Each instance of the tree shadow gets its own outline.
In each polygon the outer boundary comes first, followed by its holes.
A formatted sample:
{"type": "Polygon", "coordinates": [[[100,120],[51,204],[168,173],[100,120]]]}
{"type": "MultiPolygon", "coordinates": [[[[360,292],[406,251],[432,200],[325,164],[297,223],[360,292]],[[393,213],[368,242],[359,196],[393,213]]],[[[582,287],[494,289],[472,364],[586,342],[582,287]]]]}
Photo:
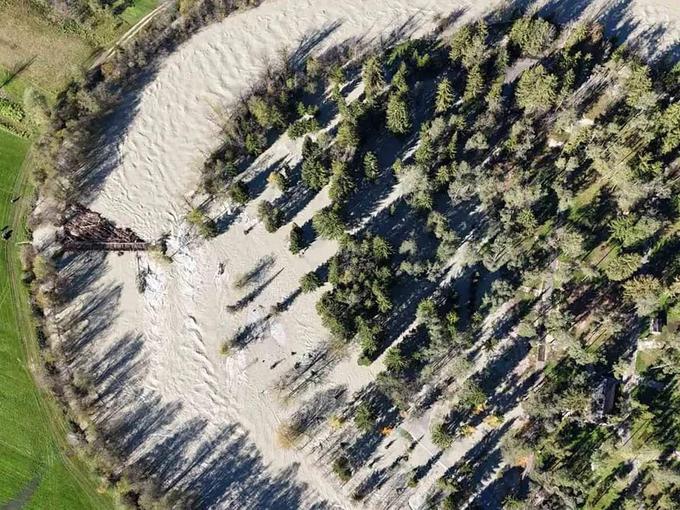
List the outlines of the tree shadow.
{"type": "Polygon", "coordinates": [[[17,64],[13,68],[7,75],[5,79],[0,83],[0,90],[10,84],[16,79],[34,63],[37,58],[37,54],[31,57],[25,61],[17,64]]]}
{"type": "Polygon", "coordinates": [[[87,367],[97,391],[97,398],[99,403],[114,402],[128,386],[138,384],[148,364],[147,359],[142,355],[143,343],[141,335],[128,333],[114,343],[101,355],[96,355],[97,359],[87,367]]]}
{"type": "Polygon", "coordinates": [[[355,394],[355,404],[362,403],[370,408],[375,417],[375,423],[371,430],[362,434],[349,445],[341,445],[352,466],[356,469],[368,462],[385,438],[380,431],[386,427],[392,429],[396,428],[401,421],[399,413],[390,398],[381,391],[375,383],[370,383],[355,394]]]}
{"type": "Polygon", "coordinates": [[[470,504],[474,508],[479,508],[485,510],[494,510],[503,507],[504,500],[510,495],[515,499],[524,500],[528,496],[529,490],[529,480],[523,476],[524,469],[518,466],[506,467],[499,476],[486,486],[475,496],[470,504]]]}
{"type": "Polygon", "coordinates": [[[506,422],[500,427],[489,432],[444,473],[444,477],[456,481],[463,493],[458,495],[462,499],[467,499],[478,491],[486,477],[502,463],[502,456],[499,446],[501,439],[510,429],[515,419],[506,422]]]}
{"type": "Polygon", "coordinates": [[[60,299],[67,301],[74,300],[77,296],[81,295],[93,286],[96,281],[108,270],[107,257],[108,253],[101,251],[92,251],[90,252],[70,252],[61,257],[57,261],[57,268],[59,277],[60,299]]]}
{"type": "Polygon", "coordinates": [[[240,327],[230,341],[231,346],[238,349],[242,349],[263,335],[268,322],[271,317],[268,315],[264,317],[240,327]]]}
{"type": "Polygon", "coordinates": [[[289,417],[288,422],[293,430],[310,438],[314,436],[318,430],[334,412],[344,406],[347,398],[347,385],[337,385],[330,388],[318,391],[311,397],[301,404],[295,412],[289,417]]]}
{"type": "Polygon", "coordinates": [[[247,286],[260,281],[273,267],[276,260],[272,254],[269,254],[260,258],[256,263],[254,267],[245,273],[239,276],[233,284],[237,288],[243,288],[247,286]]]}
{"type": "Polygon", "coordinates": [[[294,219],[297,214],[301,212],[318,193],[318,191],[309,188],[301,181],[301,170],[302,162],[300,162],[288,172],[288,176],[289,182],[288,187],[281,196],[276,199],[272,204],[281,212],[281,223],[284,225],[289,223],[294,219]]]}
{"type": "Polygon", "coordinates": [[[304,393],[313,386],[319,385],[326,381],[331,372],[343,358],[343,353],[335,346],[331,340],[324,340],[312,350],[304,355],[304,361],[296,362],[293,368],[290,369],[280,377],[275,386],[278,389],[286,394],[286,398],[291,398],[304,393]]]}
{"type": "Polygon", "coordinates": [[[292,292],[282,300],[275,305],[278,312],[282,312],[287,311],[296,299],[300,296],[302,292],[300,288],[298,288],[292,292]]]}
{"type": "Polygon", "coordinates": [[[320,29],[314,30],[304,35],[293,52],[288,56],[288,61],[295,69],[301,69],[305,64],[307,60],[318,47],[329,37],[341,27],[342,23],[339,19],[325,23],[320,29]]]}
{"type": "Polygon", "coordinates": [[[87,301],[58,321],[59,329],[67,333],[62,344],[63,352],[71,364],[86,355],[84,349],[95,339],[107,331],[111,324],[119,315],[118,307],[122,291],[121,285],[101,285],[90,291],[93,295],[87,301]]]}
{"type": "Polygon", "coordinates": [[[247,294],[241,298],[235,303],[230,305],[226,305],[226,310],[230,312],[234,312],[242,310],[256,299],[282,272],[285,268],[282,268],[265,281],[261,283],[247,294]]]}
{"type": "Polygon", "coordinates": [[[119,165],[119,146],[125,138],[139,107],[142,95],[141,93],[155,78],[161,59],[157,59],[155,63],[144,70],[139,72],[120,94],[120,98],[115,101],[115,107],[109,110],[99,118],[93,120],[86,135],[89,141],[86,149],[82,149],[81,153],[74,155],[74,162],[64,161],[64,165],[73,175],[73,182],[78,183],[73,192],[72,201],[79,202],[87,205],[91,203],[102,188],[108,177],[119,165]],[[83,164],[76,163],[79,159],[83,164]]]}

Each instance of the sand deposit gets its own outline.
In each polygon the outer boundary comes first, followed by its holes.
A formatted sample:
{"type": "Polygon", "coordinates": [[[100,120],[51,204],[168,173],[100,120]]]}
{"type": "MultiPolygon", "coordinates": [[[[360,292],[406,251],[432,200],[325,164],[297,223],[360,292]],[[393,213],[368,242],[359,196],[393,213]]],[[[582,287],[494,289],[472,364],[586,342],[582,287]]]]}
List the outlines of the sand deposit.
{"type": "MultiPolygon", "coordinates": [[[[226,508],[294,508],[321,505],[349,508],[351,487],[342,487],[319,454],[325,431],[310,444],[304,437],[300,449],[283,449],[277,442],[276,428],[304,402],[325,391],[343,391],[337,406],[370,383],[381,368],[380,361],[367,368],[356,365],[357,352],[338,353],[329,349],[312,384],[302,385],[293,401],[286,396],[305,379],[287,379],[297,363],[306,364],[329,339],[313,308],[320,292],[298,296],[299,277],[326,262],[338,247],[333,242],[317,240],[299,257],[288,252],[287,225],[270,235],[255,219],[256,200],[238,214],[222,204],[210,212],[229,225],[225,232],[210,242],[199,239],[184,220],[205,157],[219,144],[217,114],[249,89],[282,48],[294,49],[304,43],[304,52],[314,54],[353,37],[366,43],[377,42],[401,26],[400,36],[422,35],[435,27],[435,18],[462,9],[462,20],[474,18],[488,8],[491,2],[438,0],[273,0],[202,30],[163,62],[156,77],[139,92],[128,125],[115,126],[118,132],[104,142],[110,147],[98,190],[90,206],[123,227],[129,227],[149,241],[168,233],[172,264],[145,255],[114,255],[69,263],[74,275],[85,275],[73,307],[65,313],[64,321],[81,319],[82,341],[74,351],[74,360],[92,373],[103,401],[97,420],[120,434],[132,462],[145,458],[157,463],[157,476],[166,487],[190,486],[203,494],[202,506],[226,508]],[[222,343],[241,331],[247,346],[226,356],[219,354],[222,343]],[[143,293],[137,290],[136,275],[140,267],[150,270],[143,293]],[[236,279],[257,267],[257,273],[244,288],[235,288],[236,279]],[[289,307],[273,315],[272,306],[288,299],[289,307]]],[[[645,2],[615,2],[601,13],[610,31],[623,30],[634,39],[651,27],[667,27],[654,41],[654,48],[665,48],[678,38],[680,12],[674,0],[649,0],[645,2]]],[[[419,505],[428,486],[478,440],[482,430],[448,450],[418,489],[402,497],[393,493],[397,479],[388,482],[368,504],[373,507],[419,505]]],[[[296,162],[301,144],[283,137],[254,163],[249,172],[254,180],[276,164],[296,162]]],[[[436,448],[428,442],[430,414],[405,423],[415,437],[424,437],[409,461],[416,465],[426,462],[436,448]]],[[[324,190],[292,219],[302,226],[328,201],[324,190]]],[[[377,466],[390,463],[403,449],[404,439],[396,439],[399,447],[385,452],[377,466]]],[[[279,194],[268,186],[259,197],[270,201],[279,194]]],[[[606,3],[600,2],[585,10],[593,15],[606,3]]],[[[493,352],[478,359],[483,364],[493,352]]]]}

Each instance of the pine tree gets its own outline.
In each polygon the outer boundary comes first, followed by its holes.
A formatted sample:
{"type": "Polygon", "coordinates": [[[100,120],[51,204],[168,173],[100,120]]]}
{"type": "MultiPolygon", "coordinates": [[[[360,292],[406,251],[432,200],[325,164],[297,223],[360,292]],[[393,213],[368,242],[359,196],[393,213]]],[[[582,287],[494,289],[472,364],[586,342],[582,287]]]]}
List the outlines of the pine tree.
{"type": "Polygon", "coordinates": [[[247,185],[241,180],[235,182],[229,187],[228,192],[229,197],[235,204],[239,205],[243,205],[248,202],[249,198],[249,194],[247,185]]]}
{"type": "Polygon", "coordinates": [[[364,172],[367,179],[372,180],[377,179],[379,171],[378,162],[376,155],[372,152],[368,152],[364,157],[363,164],[364,168],[364,172]]]}
{"type": "Polygon", "coordinates": [[[521,48],[523,54],[536,57],[549,48],[556,35],[555,27],[547,21],[539,18],[533,19],[529,17],[523,17],[518,19],[514,22],[509,35],[510,41],[521,48]]]}
{"type": "Polygon", "coordinates": [[[450,80],[447,78],[443,78],[439,83],[437,89],[435,105],[435,113],[440,114],[446,112],[450,108],[451,108],[454,102],[454,95],[452,86],[450,80]]]}
{"type": "Polygon", "coordinates": [[[389,98],[387,108],[387,126],[390,131],[397,135],[402,135],[408,132],[411,128],[412,123],[410,110],[406,100],[401,94],[392,93],[389,98]]]}
{"type": "Polygon", "coordinates": [[[347,170],[346,164],[340,161],[334,161],[332,164],[332,172],[329,190],[329,196],[333,202],[341,202],[346,199],[354,188],[354,183],[347,170]]]}
{"type": "Polygon", "coordinates": [[[369,101],[374,99],[382,90],[385,86],[385,81],[383,75],[382,65],[377,56],[370,56],[364,63],[362,69],[362,77],[364,85],[364,89],[366,97],[369,101]]]}
{"type": "Polygon", "coordinates": [[[344,149],[355,149],[359,144],[360,140],[356,124],[351,120],[342,120],[338,127],[336,142],[338,146],[344,149]]]}
{"type": "Polygon", "coordinates": [[[337,239],[341,237],[344,232],[344,225],[342,220],[336,211],[329,207],[326,207],[315,214],[312,220],[313,227],[319,236],[328,239],[337,239]]]}
{"type": "Polygon", "coordinates": [[[660,127],[663,134],[662,143],[662,153],[667,154],[676,149],[680,144],[680,103],[673,103],[663,113],[660,120],[660,127]]]}
{"type": "Polygon", "coordinates": [[[300,280],[300,289],[302,293],[308,293],[312,292],[318,288],[321,284],[317,275],[312,271],[302,276],[300,280]]]}
{"type": "Polygon", "coordinates": [[[293,223],[291,229],[289,237],[289,249],[291,253],[296,254],[302,250],[304,246],[304,238],[302,228],[295,223],[293,223]]]}
{"type": "Polygon", "coordinates": [[[469,70],[467,74],[466,85],[463,98],[467,103],[477,98],[481,93],[483,88],[484,82],[480,66],[478,65],[474,65],[469,70]]]}
{"type": "Polygon", "coordinates": [[[257,211],[259,220],[264,224],[266,230],[271,233],[277,230],[281,222],[281,214],[278,208],[274,207],[272,203],[266,200],[262,200],[258,205],[257,211]]]}
{"type": "Polygon", "coordinates": [[[402,62],[398,70],[393,77],[391,85],[398,93],[404,95],[409,92],[409,86],[407,80],[408,70],[406,64],[402,62]]]}
{"type": "Polygon", "coordinates": [[[549,109],[554,103],[556,99],[556,95],[557,77],[547,72],[543,66],[540,64],[525,71],[521,76],[518,83],[516,93],[516,99],[519,106],[523,108],[529,113],[549,109]]]}
{"type": "Polygon", "coordinates": [[[434,155],[434,150],[432,140],[426,125],[424,125],[421,130],[420,141],[419,145],[415,153],[415,160],[420,165],[427,166],[432,163],[434,155]]]}

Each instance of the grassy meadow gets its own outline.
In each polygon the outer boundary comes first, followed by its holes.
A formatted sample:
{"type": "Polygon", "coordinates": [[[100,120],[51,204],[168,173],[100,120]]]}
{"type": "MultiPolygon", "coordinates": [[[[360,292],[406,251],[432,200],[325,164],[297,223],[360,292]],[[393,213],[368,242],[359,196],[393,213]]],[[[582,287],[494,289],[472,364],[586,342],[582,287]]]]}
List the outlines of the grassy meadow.
{"type": "Polygon", "coordinates": [[[101,509],[114,507],[113,500],[108,496],[97,492],[97,482],[90,472],[70,451],[66,443],[66,423],[61,411],[51,397],[36,385],[28,367],[40,364],[37,342],[26,289],[20,282],[20,270],[18,256],[19,244],[27,238],[23,224],[30,202],[31,189],[21,169],[31,142],[0,130],[0,223],[14,230],[11,239],[0,244],[3,268],[0,272],[0,354],[0,424],[0,507],[13,501],[23,508],[45,509],[50,508],[78,509],[93,508],[101,509]],[[12,204],[12,199],[21,196],[19,200],[12,204]]]}
{"type": "Polygon", "coordinates": [[[67,442],[68,426],[59,405],[46,390],[37,384],[29,367],[40,367],[41,361],[27,290],[20,280],[19,247],[27,238],[24,222],[31,203],[32,187],[29,182],[29,164],[26,160],[31,144],[39,134],[47,118],[49,107],[68,83],[86,69],[101,47],[108,46],[156,6],[156,0],[140,0],[119,8],[117,13],[99,27],[74,27],[49,21],[46,15],[30,3],[11,0],[0,4],[0,138],[0,224],[13,230],[11,240],[0,242],[1,263],[0,278],[0,449],[0,508],[11,507],[31,509],[105,509],[117,506],[112,495],[101,490],[98,478],[67,442]]]}

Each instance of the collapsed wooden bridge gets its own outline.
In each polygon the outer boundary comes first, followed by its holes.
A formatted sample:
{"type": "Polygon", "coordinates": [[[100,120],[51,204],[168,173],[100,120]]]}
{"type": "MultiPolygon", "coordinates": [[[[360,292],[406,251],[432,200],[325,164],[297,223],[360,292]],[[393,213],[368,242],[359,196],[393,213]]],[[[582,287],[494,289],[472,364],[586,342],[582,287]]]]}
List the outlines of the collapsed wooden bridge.
{"type": "Polygon", "coordinates": [[[68,207],[65,215],[66,219],[63,229],[62,247],[67,251],[145,251],[152,245],[138,236],[130,228],[119,228],[112,222],[101,215],[79,204],[73,204],[68,207]]]}

